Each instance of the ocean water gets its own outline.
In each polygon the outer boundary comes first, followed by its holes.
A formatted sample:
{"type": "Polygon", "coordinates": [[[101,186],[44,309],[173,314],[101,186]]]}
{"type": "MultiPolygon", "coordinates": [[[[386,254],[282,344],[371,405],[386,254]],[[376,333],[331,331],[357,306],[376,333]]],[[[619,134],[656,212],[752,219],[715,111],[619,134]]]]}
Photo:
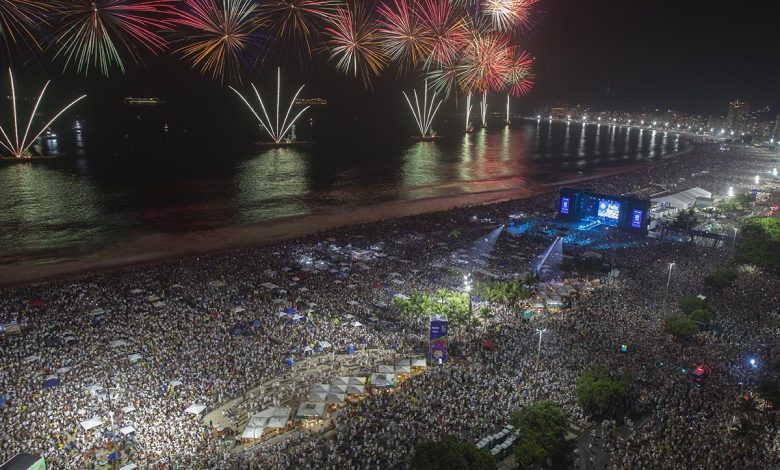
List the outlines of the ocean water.
{"type": "Polygon", "coordinates": [[[22,164],[0,163],[0,264],[48,262],[82,256],[101,248],[156,233],[181,232],[245,224],[316,213],[336,208],[538,185],[595,173],[602,169],[657,160],[682,149],[686,143],[675,134],[631,128],[519,119],[507,126],[497,118],[487,127],[468,134],[453,128],[437,142],[414,142],[406,136],[331,138],[303,148],[262,148],[247,142],[219,141],[220,135],[189,136],[191,146],[175,141],[159,144],[163,150],[149,153],[139,149],[120,156],[91,144],[88,134],[61,138],[68,155],[60,160],[22,164]],[[209,140],[211,151],[198,152],[198,139],[209,140]]]}

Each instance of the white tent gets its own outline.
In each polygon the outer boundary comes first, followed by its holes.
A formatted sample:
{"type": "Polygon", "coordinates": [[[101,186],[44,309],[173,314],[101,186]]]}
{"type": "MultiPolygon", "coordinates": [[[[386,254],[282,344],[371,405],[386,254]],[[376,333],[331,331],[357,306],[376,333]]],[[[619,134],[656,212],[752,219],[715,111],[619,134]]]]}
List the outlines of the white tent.
{"type": "Polygon", "coordinates": [[[197,415],[201,413],[206,407],[205,405],[197,404],[193,404],[186,409],[185,408],[185,412],[191,414],[197,415]]]}
{"type": "Polygon", "coordinates": [[[385,365],[379,365],[377,370],[380,374],[384,373],[388,373],[392,374],[396,371],[395,370],[393,366],[385,365]]]}
{"type": "Polygon", "coordinates": [[[131,355],[127,356],[131,363],[135,363],[143,359],[141,355],[137,353],[131,355]]]}
{"type": "Polygon", "coordinates": [[[170,388],[174,388],[178,386],[183,385],[183,382],[179,380],[174,380],[170,382],[168,384],[170,388]]]}
{"type": "Polygon", "coordinates": [[[394,373],[375,373],[371,375],[371,385],[375,387],[381,388],[394,387],[396,384],[396,379],[394,373]]]}
{"type": "Polygon", "coordinates": [[[331,385],[347,385],[349,382],[350,377],[336,377],[331,381],[331,385]]]}
{"type": "Polygon", "coordinates": [[[262,426],[252,426],[248,425],[245,429],[241,436],[242,439],[256,439],[261,438],[264,432],[265,428],[262,426]]]}
{"type": "Polygon", "coordinates": [[[141,289],[135,288],[131,290],[130,289],[130,293],[135,295],[138,294],[142,293],[144,291],[141,289]]]}
{"type": "Polygon", "coordinates": [[[651,199],[651,202],[655,204],[661,204],[665,206],[677,209],[687,209],[693,207],[697,199],[700,198],[708,199],[712,197],[712,193],[703,189],[698,187],[695,187],[687,190],[651,199]]]}
{"type": "Polygon", "coordinates": [[[397,359],[395,363],[395,365],[396,367],[401,366],[411,366],[411,359],[397,359]]]}
{"type": "Polygon", "coordinates": [[[124,340],[115,340],[110,343],[110,347],[112,348],[116,348],[124,346],[128,345],[127,344],[124,340]]]}
{"type": "Polygon", "coordinates": [[[356,328],[364,326],[363,324],[357,321],[354,321],[350,323],[351,326],[356,328]]]}
{"type": "Polygon", "coordinates": [[[286,419],[288,418],[293,408],[289,407],[270,407],[262,411],[252,414],[252,417],[268,418],[273,417],[280,417],[286,419]]]}
{"type": "Polygon", "coordinates": [[[328,384],[313,384],[311,388],[311,393],[326,393],[329,391],[330,387],[328,384]]]}
{"type": "Polygon", "coordinates": [[[153,307],[158,308],[158,309],[163,307],[167,304],[166,303],[162,301],[158,301],[153,304],[153,307]]]}
{"type": "Polygon", "coordinates": [[[345,400],[346,394],[343,394],[329,393],[326,398],[327,403],[343,403],[345,400]]]}
{"type": "Polygon", "coordinates": [[[93,395],[98,395],[96,394],[105,388],[102,385],[98,384],[94,384],[87,387],[86,386],[86,390],[93,395]]]}
{"type": "Polygon", "coordinates": [[[133,433],[137,431],[136,430],[133,426],[125,426],[120,429],[120,433],[125,436],[133,433]]]}
{"type": "Polygon", "coordinates": [[[278,289],[279,287],[279,286],[270,282],[265,282],[260,285],[268,289],[278,289]]]}
{"type": "Polygon", "coordinates": [[[308,401],[311,402],[326,402],[327,400],[327,395],[329,394],[322,392],[318,393],[310,393],[308,397],[308,401]]]}
{"type": "Polygon", "coordinates": [[[318,341],[318,346],[322,348],[323,349],[331,348],[332,346],[332,344],[330,342],[326,341],[320,341],[319,343],[318,341]]]}
{"type": "Polygon", "coordinates": [[[136,464],[132,463],[129,464],[124,466],[118,469],[121,470],[134,470],[138,468],[138,467],[136,464]]]}
{"type": "Polygon", "coordinates": [[[349,395],[356,395],[363,394],[365,390],[365,385],[360,384],[362,385],[351,385],[347,386],[346,393],[349,395]]]}
{"type": "Polygon", "coordinates": [[[326,403],[320,402],[303,402],[301,404],[296,412],[295,417],[298,419],[304,419],[311,418],[322,419],[327,417],[326,403]]]}
{"type": "Polygon", "coordinates": [[[349,380],[349,385],[365,385],[366,381],[366,377],[350,377],[349,380]]]}
{"type": "Polygon", "coordinates": [[[359,305],[359,302],[358,302],[354,300],[351,300],[347,302],[350,305],[355,306],[359,305]]]}
{"type": "Polygon", "coordinates": [[[55,370],[59,374],[63,374],[68,372],[73,369],[73,367],[67,366],[66,367],[62,367],[55,370]]]}
{"type": "Polygon", "coordinates": [[[129,405],[127,406],[122,408],[121,410],[125,413],[129,413],[136,410],[136,409],[133,405],[129,405]]]}
{"type": "Polygon", "coordinates": [[[271,417],[267,419],[265,427],[269,428],[276,429],[281,429],[287,427],[288,417],[271,417]]]}
{"type": "Polygon", "coordinates": [[[329,389],[329,393],[342,394],[346,393],[347,385],[334,385],[332,384],[329,389]]]}
{"type": "Polygon", "coordinates": [[[414,358],[416,359],[412,359],[411,367],[427,367],[427,364],[426,359],[422,358],[414,358]]]}
{"type": "Polygon", "coordinates": [[[210,281],[209,284],[212,287],[221,287],[225,285],[226,284],[222,281],[218,280],[212,280],[214,281],[210,281]]]}
{"type": "Polygon", "coordinates": [[[241,313],[246,311],[245,308],[241,307],[242,306],[237,306],[232,309],[232,311],[234,314],[241,313]]]}
{"type": "Polygon", "coordinates": [[[395,368],[395,372],[396,374],[403,373],[410,373],[411,371],[411,367],[409,366],[396,366],[395,368]]]}
{"type": "Polygon", "coordinates": [[[97,417],[93,417],[93,418],[81,422],[80,424],[85,431],[88,431],[95,428],[100,426],[103,424],[101,419],[97,417]]]}

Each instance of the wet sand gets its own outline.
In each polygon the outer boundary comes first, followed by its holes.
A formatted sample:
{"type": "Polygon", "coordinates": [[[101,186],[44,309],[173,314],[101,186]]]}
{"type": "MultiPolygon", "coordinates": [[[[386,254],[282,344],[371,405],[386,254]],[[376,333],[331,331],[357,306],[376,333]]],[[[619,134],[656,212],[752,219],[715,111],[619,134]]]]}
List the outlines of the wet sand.
{"type": "MultiPolygon", "coordinates": [[[[396,201],[366,206],[335,209],[327,212],[263,222],[181,234],[153,234],[122,245],[105,248],[83,258],[46,264],[6,265],[0,267],[0,286],[21,285],[93,272],[113,270],[141,265],[156,264],[171,259],[223,252],[236,248],[256,246],[276,241],[289,239],[336,228],[475,205],[493,203],[530,197],[547,192],[555,191],[562,186],[585,182],[644,169],[649,164],[638,164],[604,171],[584,177],[576,177],[551,183],[490,191],[420,199],[396,201]]],[[[674,156],[692,153],[692,146],[674,156]]],[[[666,162],[667,158],[656,163],[666,162]]]]}

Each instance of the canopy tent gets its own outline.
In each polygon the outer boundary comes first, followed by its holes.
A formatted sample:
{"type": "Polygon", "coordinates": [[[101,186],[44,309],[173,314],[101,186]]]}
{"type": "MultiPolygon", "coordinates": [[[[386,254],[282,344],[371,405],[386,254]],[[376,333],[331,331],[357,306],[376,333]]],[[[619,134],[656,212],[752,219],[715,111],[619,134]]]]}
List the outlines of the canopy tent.
{"type": "Polygon", "coordinates": [[[688,209],[694,206],[698,198],[709,199],[712,197],[712,193],[703,189],[698,187],[694,187],[680,192],[666,195],[655,198],[651,198],[651,203],[659,204],[676,209],[688,209]]]}
{"type": "Polygon", "coordinates": [[[197,415],[201,413],[206,407],[205,405],[197,404],[193,404],[184,410],[187,413],[197,415]]]}
{"type": "Polygon", "coordinates": [[[311,393],[326,393],[329,391],[330,387],[328,384],[313,384],[311,388],[311,393]]]}
{"type": "Polygon", "coordinates": [[[410,367],[411,365],[411,359],[397,359],[395,362],[395,367],[404,366],[410,367]]]}
{"type": "Polygon", "coordinates": [[[326,402],[328,394],[323,392],[319,392],[321,393],[310,393],[308,397],[308,401],[311,402],[326,402]]]}
{"type": "Polygon", "coordinates": [[[379,374],[386,373],[392,374],[395,372],[395,368],[393,366],[387,365],[379,365],[377,370],[379,374]]]}
{"type": "Polygon", "coordinates": [[[346,390],[346,394],[349,395],[359,395],[364,393],[365,391],[365,385],[360,384],[362,385],[348,385],[346,390]]]}
{"type": "Polygon", "coordinates": [[[35,354],[37,355],[32,355],[28,356],[23,359],[26,363],[28,363],[36,361],[40,359],[40,355],[39,355],[35,354]]]}
{"type": "Polygon", "coordinates": [[[427,364],[426,359],[422,358],[414,358],[416,359],[412,359],[411,366],[414,367],[427,367],[427,364]]]}
{"type": "Polygon", "coordinates": [[[331,385],[347,385],[349,382],[349,377],[336,377],[331,381],[331,385]]]}
{"type": "Polygon", "coordinates": [[[153,302],[153,307],[158,309],[163,307],[167,304],[166,303],[162,301],[158,301],[154,303],[153,302]]]}
{"type": "Polygon", "coordinates": [[[138,288],[134,288],[129,291],[130,293],[135,295],[139,294],[143,292],[143,290],[138,288]]]}
{"type": "Polygon", "coordinates": [[[118,469],[121,470],[134,470],[138,468],[138,467],[135,463],[131,463],[129,464],[124,466],[118,469]]]}
{"type": "Polygon", "coordinates": [[[62,367],[55,370],[59,374],[63,374],[68,372],[74,368],[70,366],[64,366],[66,367],[62,367]]]}
{"type": "Polygon", "coordinates": [[[168,386],[170,387],[168,388],[174,388],[178,386],[183,385],[183,382],[180,380],[174,380],[170,382],[169,382],[168,386]]]}
{"type": "Polygon", "coordinates": [[[356,328],[359,327],[363,327],[364,325],[358,321],[354,321],[350,323],[351,326],[356,328]]]}
{"type": "Polygon", "coordinates": [[[97,417],[93,417],[93,418],[81,422],[80,424],[85,431],[89,431],[90,430],[98,427],[102,425],[103,424],[101,419],[97,417]]]}
{"type": "Polygon", "coordinates": [[[395,373],[398,374],[403,373],[407,373],[407,374],[411,372],[411,367],[409,366],[396,366],[395,369],[395,373]]]}
{"type": "Polygon", "coordinates": [[[241,436],[242,439],[257,439],[261,438],[265,430],[265,427],[258,425],[247,425],[247,426],[241,436]]]}
{"type": "Polygon", "coordinates": [[[271,417],[266,419],[266,423],[265,427],[273,429],[282,429],[286,427],[288,422],[288,417],[271,417]]]}
{"type": "Polygon", "coordinates": [[[214,281],[210,281],[209,284],[212,287],[221,287],[225,285],[225,284],[223,281],[219,280],[212,280],[214,281]]]}
{"type": "Polygon", "coordinates": [[[143,359],[143,358],[140,354],[136,353],[133,354],[128,356],[128,358],[131,363],[135,363],[143,359]]]}
{"type": "Polygon", "coordinates": [[[240,306],[239,306],[232,308],[232,313],[236,314],[241,313],[246,311],[246,309],[240,306]]]}
{"type": "Polygon", "coordinates": [[[86,390],[92,395],[96,395],[105,388],[101,385],[96,383],[87,387],[86,386],[86,390]]]}
{"type": "Polygon", "coordinates": [[[128,344],[123,340],[115,340],[110,343],[110,347],[112,348],[116,348],[125,346],[128,344]]]}
{"type": "Polygon", "coordinates": [[[68,344],[78,341],[74,335],[65,335],[63,339],[67,345],[68,344]]]}
{"type": "Polygon", "coordinates": [[[292,411],[292,407],[270,407],[262,411],[252,414],[252,417],[270,418],[271,417],[280,417],[286,419],[288,419],[292,411]]]}
{"type": "Polygon", "coordinates": [[[330,342],[326,341],[321,341],[317,343],[317,346],[322,349],[327,349],[332,347],[332,345],[330,342]]]}
{"type": "Polygon", "coordinates": [[[120,429],[120,433],[125,436],[136,432],[136,429],[132,426],[125,426],[120,429]]]}
{"type": "Polygon", "coordinates": [[[326,398],[327,403],[334,403],[336,404],[345,402],[346,394],[329,393],[326,398]]]}
{"type": "Polygon", "coordinates": [[[366,377],[349,377],[349,381],[348,384],[351,385],[365,385],[366,381],[366,377]]]}
{"type": "Polygon", "coordinates": [[[136,410],[135,406],[131,405],[126,406],[121,409],[124,413],[129,413],[136,410]]]}
{"type": "Polygon", "coordinates": [[[302,402],[295,414],[295,419],[323,419],[327,417],[326,403],[320,402],[307,402],[302,402]]]}
{"type": "Polygon", "coordinates": [[[337,385],[331,384],[330,388],[329,389],[329,393],[342,394],[346,393],[347,385],[337,385]]]}
{"type": "Polygon", "coordinates": [[[371,376],[371,386],[378,388],[394,388],[397,384],[396,376],[392,373],[372,373],[371,376]]]}

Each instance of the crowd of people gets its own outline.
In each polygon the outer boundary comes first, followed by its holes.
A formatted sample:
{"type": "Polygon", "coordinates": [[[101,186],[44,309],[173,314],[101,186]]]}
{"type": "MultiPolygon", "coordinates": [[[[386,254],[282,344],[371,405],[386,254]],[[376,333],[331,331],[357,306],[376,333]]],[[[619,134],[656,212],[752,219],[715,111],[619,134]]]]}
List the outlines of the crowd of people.
{"type": "MultiPolygon", "coordinates": [[[[754,389],[762,371],[746,363],[748,356],[770,365],[778,331],[777,306],[780,298],[775,279],[747,269],[725,293],[709,297],[719,330],[703,332],[684,345],[663,330],[664,316],[676,312],[679,295],[704,293],[702,277],[727,259],[727,249],[664,243],[613,231],[602,234],[605,257],[621,273],[605,287],[577,298],[570,308],[526,321],[520,302],[488,303],[491,318],[453,332],[451,361],[412,378],[395,392],[372,396],[341,411],[330,434],[302,432],[280,442],[240,450],[214,432],[199,416],[184,412],[192,404],[202,404],[209,410],[290,369],[290,363],[311,354],[344,353],[352,347],[425,352],[427,328],[425,321],[400,317],[393,296],[443,288],[460,289],[474,241],[517,214],[540,227],[552,222],[558,194],[544,193],[529,199],[472,207],[340,229],[291,241],[211,256],[8,289],[0,297],[0,324],[16,321],[22,332],[0,336],[4,353],[0,370],[0,461],[20,452],[42,454],[53,468],[86,468],[104,465],[109,451],[147,468],[404,468],[418,442],[453,435],[472,444],[508,424],[512,411],[544,398],[559,402],[574,422],[587,427],[592,419],[578,406],[573,388],[580,372],[594,366],[635,374],[631,414],[642,418],[630,436],[608,435],[611,468],[777,468],[780,464],[780,428],[773,414],[756,413],[762,432],[758,440],[739,439],[734,430],[742,397],[754,389]],[[87,431],[79,423],[99,417],[103,425],[87,431]],[[671,261],[675,263],[665,308],[667,277],[671,261]],[[704,378],[680,372],[702,366],[704,378]],[[136,430],[126,438],[118,431],[128,425],[136,430]],[[488,338],[498,346],[494,350],[482,347],[488,338]],[[545,329],[539,349],[537,329],[545,329]],[[318,344],[325,341],[332,345],[322,352],[318,344]]],[[[770,169],[775,157],[761,152],[737,149],[725,156],[718,146],[703,144],[690,155],[639,171],[593,181],[584,185],[605,193],[632,193],[652,185],[705,187],[719,195],[729,186],[747,190],[754,175],[770,169]]],[[[550,239],[540,230],[501,234],[479,268],[507,278],[529,272],[534,258],[550,239]]],[[[564,248],[570,253],[588,248],[574,245],[564,248]]]]}

